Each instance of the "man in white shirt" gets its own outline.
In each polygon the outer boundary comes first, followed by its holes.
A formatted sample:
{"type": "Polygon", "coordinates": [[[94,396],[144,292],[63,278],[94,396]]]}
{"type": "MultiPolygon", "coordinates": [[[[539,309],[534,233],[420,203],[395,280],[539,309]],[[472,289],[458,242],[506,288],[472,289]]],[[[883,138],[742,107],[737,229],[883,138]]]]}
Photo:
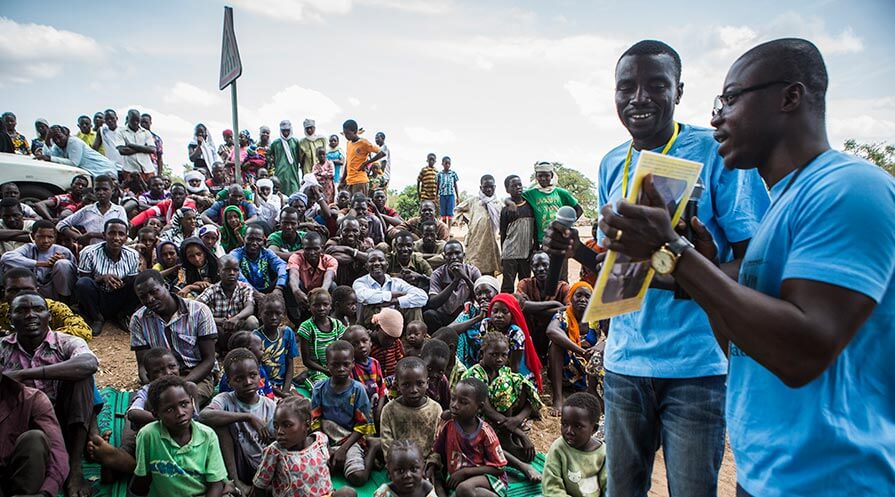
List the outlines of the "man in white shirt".
{"type": "Polygon", "coordinates": [[[78,241],[82,246],[102,242],[105,223],[110,219],[116,218],[126,223],[128,219],[125,209],[119,205],[111,203],[113,183],[109,176],[100,176],[95,179],[94,186],[94,192],[97,199],[96,203],[85,206],[70,216],[63,219],[57,224],[57,228],[60,233],[64,233],[78,241]]]}
{"type": "Polygon", "coordinates": [[[141,115],[136,109],[130,109],[127,114],[126,127],[121,129],[122,145],[118,146],[118,151],[123,157],[122,167],[125,172],[131,174],[140,174],[146,182],[156,171],[151,155],[156,152],[155,141],[151,132],[140,126],[141,115]]]}
{"type": "Polygon", "coordinates": [[[356,294],[358,303],[362,306],[362,322],[369,323],[369,319],[383,307],[393,307],[400,311],[404,317],[406,322],[422,319],[422,308],[428,303],[428,297],[424,291],[399,278],[392,278],[387,274],[388,262],[382,251],[374,249],[369,252],[366,264],[368,274],[354,281],[353,288],[356,294]]]}
{"type": "Polygon", "coordinates": [[[117,126],[117,113],[112,109],[107,109],[104,114],[104,122],[97,135],[97,141],[92,148],[97,149],[102,146],[105,156],[120,167],[123,163],[123,159],[117,147],[125,144],[121,133],[121,129],[117,126]]]}

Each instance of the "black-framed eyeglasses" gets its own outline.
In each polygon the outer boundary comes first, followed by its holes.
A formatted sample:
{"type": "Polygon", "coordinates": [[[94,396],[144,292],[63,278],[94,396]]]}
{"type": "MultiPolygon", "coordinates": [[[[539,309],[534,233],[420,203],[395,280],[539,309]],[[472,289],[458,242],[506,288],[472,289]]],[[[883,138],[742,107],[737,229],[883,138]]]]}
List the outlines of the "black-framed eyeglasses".
{"type": "Polygon", "coordinates": [[[791,81],[783,80],[777,80],[773,81],[752,86],[718,95],[715,97],[712,112],[712,116],[715,117],[736,98],[746,93],[762,90],[779,84],[788,85],[793,83],[791,81]]]}

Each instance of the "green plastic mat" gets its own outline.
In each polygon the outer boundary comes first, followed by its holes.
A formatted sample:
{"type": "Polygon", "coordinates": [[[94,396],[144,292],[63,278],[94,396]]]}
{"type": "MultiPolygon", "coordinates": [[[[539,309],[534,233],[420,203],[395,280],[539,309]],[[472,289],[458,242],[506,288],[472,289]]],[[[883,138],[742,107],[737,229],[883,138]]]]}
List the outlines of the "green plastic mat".
{"type": "MultiPolygon", "coordinates": [[[[104,401],[104,406],[98,417],[99,432],[112,431],[111,443],[118,448],[121,443],[121,437],[126,421],[125,415],[128,407],[131,391],[119,391],[109,386],[100,390],[104,401]]],[[[85,463],[84,468],[85,477],[93,483],[95,497],[126,497],[128,481],[118,480],[111,484],[101,484],[100,479],[100,467],[94,463],[85,463]]],[[[509,483],[509,497],[534,497],[542,495],[540,484],[521,480],[521,474],[508,467],[509,483]]],[[[370,479],[363,487],[355,488],[360,497],[371,497],[378,487],[389,481],[387,474],[384,470],[372,472],[370,479]]],[[[538,453],[532,463],[533,467],[539,471],[543,472],[545,458],[543,454],[538,453]]],[[[348,484],[342,476],[335,476],[332,481],[335,487],[340,488],[348,484]]],[[[310,397],[310,393],[304,388],[298,388],[300,394],[310,397]]]]}

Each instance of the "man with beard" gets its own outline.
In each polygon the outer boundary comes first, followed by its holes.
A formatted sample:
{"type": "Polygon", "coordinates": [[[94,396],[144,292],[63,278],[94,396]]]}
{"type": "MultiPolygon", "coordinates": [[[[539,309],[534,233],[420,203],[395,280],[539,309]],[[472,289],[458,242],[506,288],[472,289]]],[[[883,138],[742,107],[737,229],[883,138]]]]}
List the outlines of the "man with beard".
{"type": "Polygon", "coordinates": [[[399,278],[427,292],[429,288],[429,279],[433,272],[432,268],[422,255],[414,251],[414,239],[412,233],[406,230],[398,233],[393,242],[393,249],[388,258],[388,272],[392,278],[399,278]]]}
{"type": "Polygon", "coordinates": [[[422,310],[428,300],[425,292],[400,278],[393,278],[386,273],[388,264],[384,253],[380,250],[374,249],[369,252],[366,266],[368,274],[354,281],[352,286],[357,296],[358,303],[362,306],[361,317],[361,323],[369,324],[373,315],[378,313],[383,307],[391,307],[400,311],[404,318],[405,324],[422,318],[422,310]]]}
{"type": "Polygon", "coordinates": [[[0,340],[0,367],[5,377],[4,381],[10,379],[44,392],[54,407],[65,442],[70,470],[66,484],[66,494],[70,497],[90,497],[91,485],[84,478],[82,465],[89,432],[94,424],[94,417],[103,404],[95,404],[95,389],[93,376],[98,368],[98,359],[83,339],[50,330],[48,323],[50,315],[45,299],[35,292],[26,292],[18,295],[11,303],[11,318],[14,334],[0,340]]]}

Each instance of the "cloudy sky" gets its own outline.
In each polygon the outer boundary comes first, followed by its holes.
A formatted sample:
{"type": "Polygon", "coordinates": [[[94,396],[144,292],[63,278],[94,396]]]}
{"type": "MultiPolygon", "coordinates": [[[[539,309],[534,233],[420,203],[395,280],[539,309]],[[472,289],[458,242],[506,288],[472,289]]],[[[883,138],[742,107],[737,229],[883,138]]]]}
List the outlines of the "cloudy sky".
{"type": "MultiPolygon", "coordinates": [[[[428,151],[451,156],[464,190],[474,191],[479,176],[487,171],[500,178],[511,173],[528,173],[536,160],[560,161],[596,179],[596,166],[604,153],[627,138],[613,107],[614,62],[625,48],[643,38],[660,38],[675,47],[682,56],[685,94],[675,116],[683,122],[707,126],[713,96],[719,92],[727,69],[736,57],[758,42],[784,36],[800,36],[814,41],[824,53],[830,74],[828,125],[835,146],[851,136],[863,141],[895,141],[895,30],[895,1],[752,0],[723,6],[711,1],[647,2],[643,1],[279,0],[234,0],[236,31],[245,72],[238,81],[240,126],[257,135],[260,124],[275,129],[280,119],[316,118],[321,134],[338,131],[343,120],[354,117],[369,133],[384,130],[392,152],[394,181],[399,186],[413,183],[428,151]]],[[[0,28],[5,40],[0,46],[0,108],[17,113],[20,131],[32,138],[34,120],[39,117],[74,128],[77,116],[109,108],[136,108],[154,115],[154,130],[164,138],[166,159],[177,167],[186,161],[186,144],[197,121],[206,123],[219,144],[221,130],[231,127],[229,91],[218,91],[223,3],[212,1],[99,2],[59,1],[32,2],[1,0],[0,28]]]]}

